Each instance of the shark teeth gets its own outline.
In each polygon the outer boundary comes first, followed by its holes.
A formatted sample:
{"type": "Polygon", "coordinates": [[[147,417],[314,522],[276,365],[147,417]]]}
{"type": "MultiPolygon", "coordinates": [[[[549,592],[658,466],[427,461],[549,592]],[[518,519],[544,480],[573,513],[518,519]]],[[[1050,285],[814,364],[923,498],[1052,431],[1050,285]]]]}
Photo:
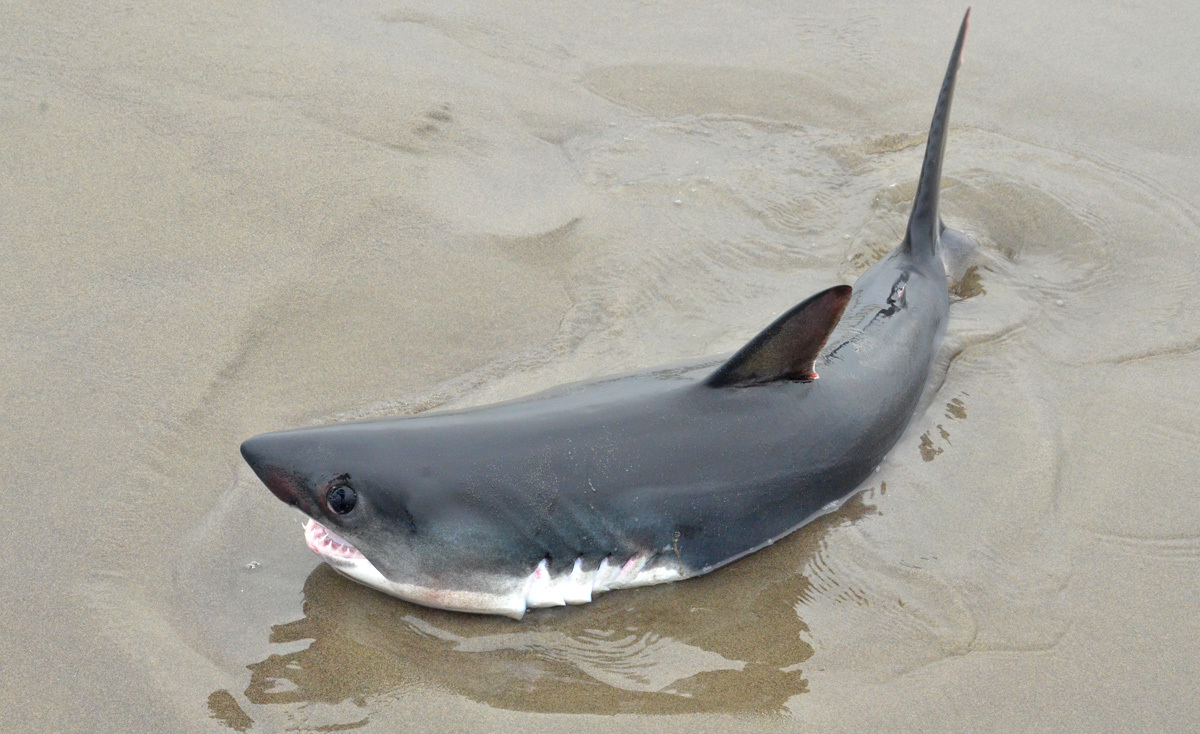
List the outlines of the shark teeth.
{"type": "Polygon", "coordinates": [[[360,559],[365,558],[355,547],[343,538],[311,518],[305,526],[305,539],[309,548],[323,558],[350,559],[360,559]]]}

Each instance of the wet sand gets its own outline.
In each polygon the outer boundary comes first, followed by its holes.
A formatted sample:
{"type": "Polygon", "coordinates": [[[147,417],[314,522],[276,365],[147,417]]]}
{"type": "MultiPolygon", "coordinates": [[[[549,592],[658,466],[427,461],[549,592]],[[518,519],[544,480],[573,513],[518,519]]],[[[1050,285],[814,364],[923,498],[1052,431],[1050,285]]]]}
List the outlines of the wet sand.
{"type": "Polygon", "coordinates": [[[605,595],[588,607],[534,612],[521,622],[436,612],[385,597],[337,577],[303,546],[299,517],[276,501],[239,461],[237,443],[262,430],[512,398],[554,384],[732,350],[808,293],[855,277],[898,241],[912,195],[927,124],[962,7],[929,1],[848,6],[466,3],[153,6],[11,4],[0,12],[0,244],[0,484],[7,499],[0,541],[0,730],[17,731],[547,730],[552,731],[1191,730],[1200,715],[1200,502],[1194,479],[1200,466],[1200,304],[1193,296],[1200,258],[1197,5],[976,4],[956,101],[943,198],[945,219],[982,241],[981,262],[953,305],[941,386],[860,498],[774,547],[696,581],[605,595]]]}

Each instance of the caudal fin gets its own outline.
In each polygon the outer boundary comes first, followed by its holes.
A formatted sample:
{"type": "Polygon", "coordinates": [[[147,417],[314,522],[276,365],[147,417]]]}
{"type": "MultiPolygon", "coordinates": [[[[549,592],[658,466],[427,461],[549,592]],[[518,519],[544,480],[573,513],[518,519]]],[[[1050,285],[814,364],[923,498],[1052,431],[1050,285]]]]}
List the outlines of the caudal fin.
{"type": "Polygon", "coordinates": [[[970,12],[968,8],[963,19],[935,109],[931,125],[919,181],[902,249],[918,259],[937,256],[937,243],[941,227],[938,208],[942,166],[949,124],[949,117],[957,73],[960,64],[963,46],[969,24],[970,12]]]}

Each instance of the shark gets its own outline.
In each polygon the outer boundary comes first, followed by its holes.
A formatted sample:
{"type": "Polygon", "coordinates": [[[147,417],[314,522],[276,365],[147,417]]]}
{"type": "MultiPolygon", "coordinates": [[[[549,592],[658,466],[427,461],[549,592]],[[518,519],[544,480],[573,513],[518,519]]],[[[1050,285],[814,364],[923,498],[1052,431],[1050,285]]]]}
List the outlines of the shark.
{"type": "Polygon", "coordinates": [[[912,208],[901,243],[850,285],[835,285],[809,297],[780,316],[732,355],[556,387],[518,400],[474,408],[308,427],[256,435],[240,445],[244,459],[273,495],[307,515],[307,545],[343,576],[410,602],[442,609],[522,618],[528,609],[587,603],[603,592],[701,577],[781,539],[855,495],[900,438],[928,385],[950,313],[946,255],[967,238],[942,224],[939,195],[952,100],[970,13],[963,18],[934,111],[912,208]]]}

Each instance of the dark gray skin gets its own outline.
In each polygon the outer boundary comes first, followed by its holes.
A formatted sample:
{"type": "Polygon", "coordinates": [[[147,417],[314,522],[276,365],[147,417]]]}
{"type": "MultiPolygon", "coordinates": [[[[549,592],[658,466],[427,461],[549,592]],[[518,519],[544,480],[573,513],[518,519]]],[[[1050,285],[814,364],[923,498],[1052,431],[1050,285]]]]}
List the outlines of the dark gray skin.
{"type": "Polygon", "coordinates": [[[947,279],[938,243],[944,232],[938,213],[938,194],[951,100],[969,14],[961,27],[934,116],[916,197],[904,242],[855,283],[821,292],[783,316],[724,364],[714,360],[561,387],[517,401],[462,411],[332,425],[256,436],[242,444],[242,455],[277,496],[349,540],[388,579],[438,588],[469,588],[481,574],[527,577],[544,558],[556,574],[582,559],[583,569],[595,569],[606,556],[619,562],[636,554],[651,554],[651,563],[677,566],[684,577],[704,574],[775,541],[855,492],[901,436],[927,383],[949,314],[947,279]],[[352,488],[356,502],[344,515],[331,509],[326,493],[339,486],[352,488]]]}

